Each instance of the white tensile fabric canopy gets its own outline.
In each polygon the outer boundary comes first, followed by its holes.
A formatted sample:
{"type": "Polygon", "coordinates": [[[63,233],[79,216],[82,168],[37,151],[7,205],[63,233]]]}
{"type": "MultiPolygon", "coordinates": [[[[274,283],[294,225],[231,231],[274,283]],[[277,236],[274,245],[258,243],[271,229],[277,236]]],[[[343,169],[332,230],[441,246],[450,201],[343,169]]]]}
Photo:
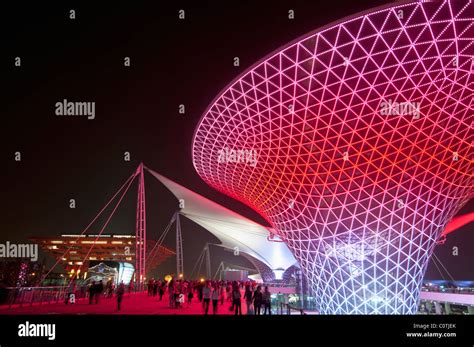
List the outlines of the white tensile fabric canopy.
{"type": "Polygon", "coordinates": [[[274,271],[280,272],[287,269],[297,262],[287,247],[283,242],[273,242],[268,240],[270,233],[269,229],[214,202],[184,187],[148,168],[146,169],[167,188],[179,200],[184,199],[184,207],[180,210],[180,214],[195,222],[210,232],[220,240],[223,246],[232,249],[238,249],[239,252],[243,252],[261,261],[274,271]]]}

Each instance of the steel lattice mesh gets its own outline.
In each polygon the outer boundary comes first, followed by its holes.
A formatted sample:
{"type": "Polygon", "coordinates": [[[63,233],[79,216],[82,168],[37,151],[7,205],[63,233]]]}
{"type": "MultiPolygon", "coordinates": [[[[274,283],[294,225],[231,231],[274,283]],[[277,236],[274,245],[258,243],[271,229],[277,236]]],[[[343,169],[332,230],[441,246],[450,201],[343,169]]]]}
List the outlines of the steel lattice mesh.
{"type": "Polygon", "coordinates": [[[193,139],[193,161],[197,172],[211,186],[249,205],[267,219],[292,251],[302,268],[317,299],[322,313],[416,313],[421,282],[436,241],[447,222],[473,196],[472,155],[472,126],[474,5],[468,1],[414,2],[390,6],[362,14],[306,35],[251,67],[216,98],[202,117],[193,139]]]}

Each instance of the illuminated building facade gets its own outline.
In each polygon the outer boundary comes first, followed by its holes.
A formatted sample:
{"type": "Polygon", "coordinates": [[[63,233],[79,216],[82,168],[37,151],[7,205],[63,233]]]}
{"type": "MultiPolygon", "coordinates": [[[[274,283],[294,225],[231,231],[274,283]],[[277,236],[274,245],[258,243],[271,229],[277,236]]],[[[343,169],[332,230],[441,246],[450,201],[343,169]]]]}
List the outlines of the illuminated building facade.
{"type": "MultiPolygon", "coordinates": [[[[120,271],[129,273],[130,269],[126,264],[135,264],[135,236],[131,235],[102,235],[98,238],[97,235],[62,235],[59,237],[32,237],[29,239],[40,245],[41,248],[56,259],[61,259],[60,262],[68,272],[75,271],[80,268],[83,274],[88,271],[90,263],[97,264],[101,262],[116,262],[120,264],[119,273],[120,271]]],[[[161,245],[156,245],[156,241],[148,240],[147,245],[147,266],[148,270],[152,270],[168,258],[175,255],[175,252],[161,245]]]]}

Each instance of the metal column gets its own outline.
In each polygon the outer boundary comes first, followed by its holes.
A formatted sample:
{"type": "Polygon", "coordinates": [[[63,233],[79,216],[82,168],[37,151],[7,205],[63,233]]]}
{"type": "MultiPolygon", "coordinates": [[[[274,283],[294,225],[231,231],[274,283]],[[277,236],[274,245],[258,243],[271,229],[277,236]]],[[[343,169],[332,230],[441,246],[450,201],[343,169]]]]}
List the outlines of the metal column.
{"type": "Polygon", "coordinates": [[[177,212],[176,215],[176,248],[177,264],[176,262],[177,268],[176,272],[177,271],[176,275],[179,278],[183,277],[184,275],[183,254],[182,241],[181,229],[180,224],[179,212],[177,212]]]}
{"type": "Polygon", "coordinates": [[[138,186],[137,211],[136,216],[136,224],[135,247],[136,264],[135,269],[137,288],[140,291],[144,289],[144,283],[146,275],[146,267],[145,263],[146,257],[146,213],[145,190],[143,164],[142,162],[137,169],[137,174],[139,175],[138,186]]]}
{"type": "Polygon", "coordinates": [[[207,279],[211,279],[212,274],[211,273],[211,268],[210,251],[209,244],[206,244],[206,273],[207,279]]]}

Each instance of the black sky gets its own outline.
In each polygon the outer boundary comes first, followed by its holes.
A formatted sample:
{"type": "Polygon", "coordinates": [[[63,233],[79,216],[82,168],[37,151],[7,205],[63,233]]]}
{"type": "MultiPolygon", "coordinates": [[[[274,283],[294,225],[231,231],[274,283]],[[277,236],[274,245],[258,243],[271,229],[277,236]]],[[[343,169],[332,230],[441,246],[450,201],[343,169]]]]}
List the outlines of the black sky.
{"type": "MultiPolygon", "coordinates": [[[[80,232],[107,200],[143,160],[149,167],[207,197],[262,223],[263,219],[250,209],[208,187],[197,175],[191,162],[191,143],[193,132],[203,111],[224,86],[257,60],[291,40],[340,18],[383,4],[388,1],[292,1],[176,2],[172,5],[159,2],[137,5],[130,2],[99,7],[93,3],[23,4],[8,8],[3,3],[0,10],[1,42],[0,81],[3,99],[1,106],[1,160],[3,164],[0,241],[25,241],[27,237],[80,232]],[[54,113],[54,104],[64,99],[75,101],[94,101],[96,105],[96,119],[57,117],[54,113]],[[186,20],[178,20],[178,9],[186,10],[186,20]],[[22,162],[14,162],[15,151],[22,151],[22,162]],[[241,66],[236,68],[232,65],[234,56],[240,57],[241,66]],[[124,56],[131,57],[131,67],[123,67],[124,56]],[[13,64],[18,55],[22,60],[22,68],[16,68],[13,64]],[[178,104],[185,104],[186,115],[178,114],[178,104]],[[131,152],[131,162],[125,162],[122,155],[126,151],[131,152]],[[73,197],[77,202],[77,209],[69,209],[69,201],[73,197]],[[295,20],[288,20],[288,9],[295,10],[295,20]],[[76,10],[76,20],[69,19],[69,9],[76,10]]],[[[466,226],[452,234],[445,245],[437,248],[436,253],[455,278],[461,280],[474,279],[473,227],[466,226]],[[452,246],[459,246],[459,257],[452,256],[452,246]]],[[[148,230],[150,238],[157,238],[173,213],[175,202],[171,194],[147,175],[148,230]]],[[[185,271],[190,271],[205,243],[218,241],[190,221],[183,221],[185,271]]],[[[133,189],[107,230],[114,233],[134,233],[136,193],[133,189]]],[[[245,266],[249,263],[217,248],[213,262],[214,270],[222,258],[245,266]]],[[[170,259],[160,269],[159,273],[173,272],[175,259],[170,259]]],[[[431,263],[426,277],[432,279],[443,278],[431,263]]],[[[472,211],[474,207],[472,200],[460,213],[472,211]]],[[[174,249],[173,236],[165,239],[165,244],[174,249]]]]}

